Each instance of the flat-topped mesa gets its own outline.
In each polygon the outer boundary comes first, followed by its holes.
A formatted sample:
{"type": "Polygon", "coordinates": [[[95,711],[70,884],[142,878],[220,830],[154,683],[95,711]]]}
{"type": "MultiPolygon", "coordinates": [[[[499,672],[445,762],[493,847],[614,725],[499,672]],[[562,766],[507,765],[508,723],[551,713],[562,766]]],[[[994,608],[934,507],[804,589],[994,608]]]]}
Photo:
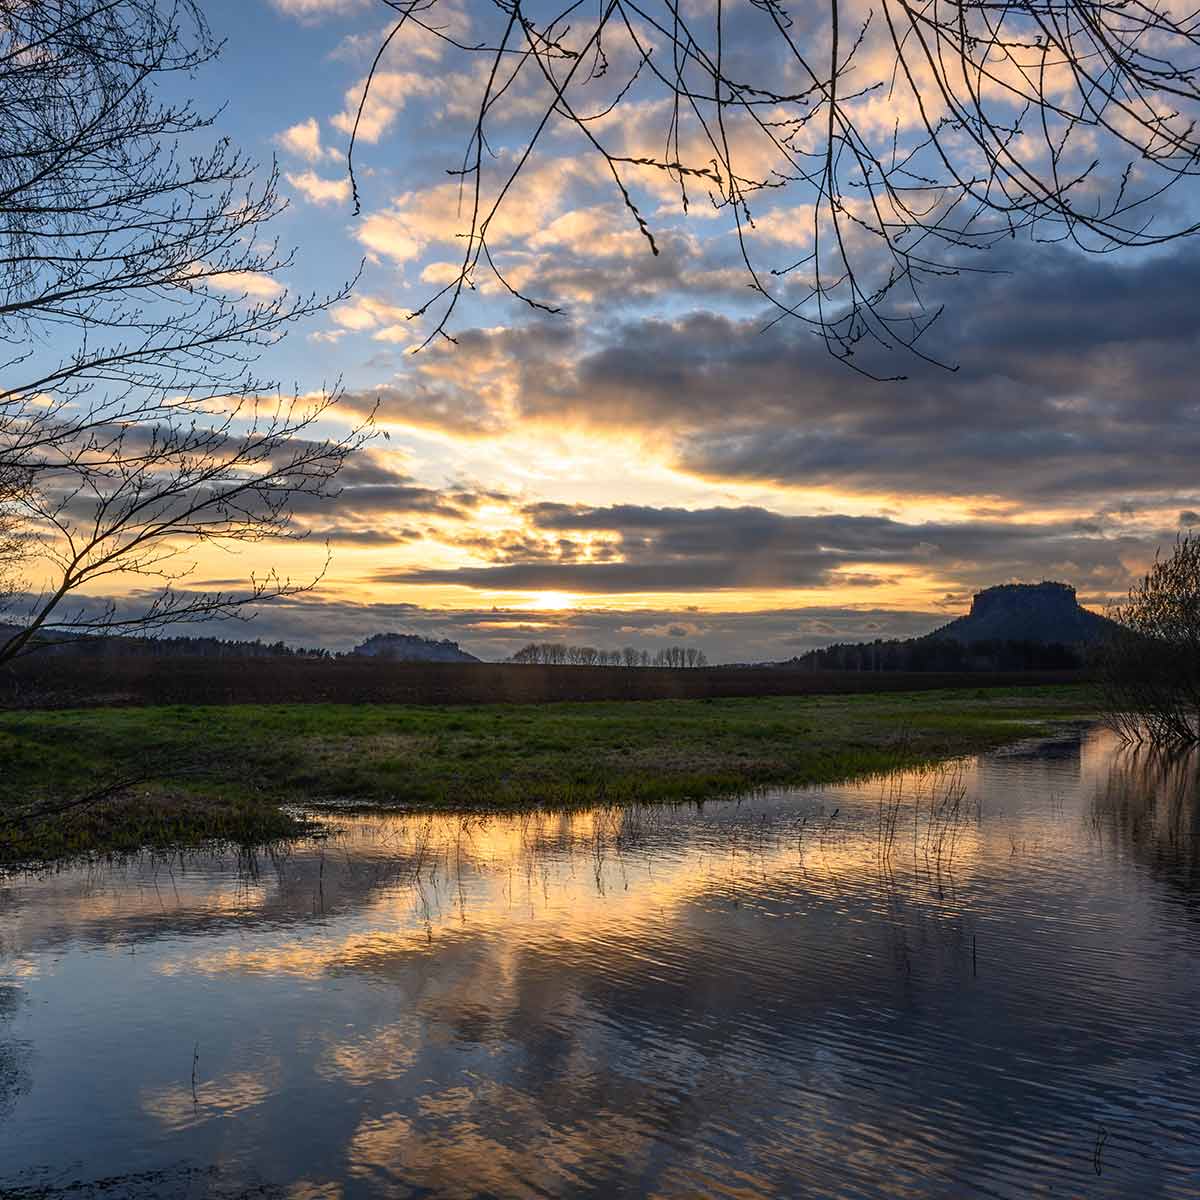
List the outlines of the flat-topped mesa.
{"type": "Polygon", "coordinates": [[[1079,605],[1073,585],[1046,580],[1036,584],[1008,584],[987,588],[974,594],[970,612],[924,635],[908,639],[830,646],[813,650],[791,663],[816,669],[863,671],[1053,671],[1076,670],[1088,663],[1090,648],[1110,637],[1116,628],[1112,621],[1079,605]]]}
{"type": "Polygon", "coordinates": [[[446,639],[438,640],[412,634],[385,633],[373,635],[354,648],[352,652],[356,656],[408,662],[477,662],[481,660],[461,649],[457,643],[446,639]]]}
{"type": "Polygon", "coordinates": [[[1095,643],[1103,638],[1112,625],[1107,619],[1079,606],[1074,586],[1059,582],[1046,581],[1036,584],[1007,584],[984,589],[974,595],[970,613],[939,629],[933,636],[953,639],[966,644],[992,640],[1027,641],[1045,644],[1082,645],[1095,643]]]}
{"type": "Polygon", "coordinates": [[[1012,612],[1018,611],[1047,614],[1060,613],[1074,613],[1077,608],[1076,589],[1071,585],[1059,582],[1045,581],[1037,584],[1009,584],[994,586],[974,593],[969,616],[981,617],[997,610],[1012,612]]]}

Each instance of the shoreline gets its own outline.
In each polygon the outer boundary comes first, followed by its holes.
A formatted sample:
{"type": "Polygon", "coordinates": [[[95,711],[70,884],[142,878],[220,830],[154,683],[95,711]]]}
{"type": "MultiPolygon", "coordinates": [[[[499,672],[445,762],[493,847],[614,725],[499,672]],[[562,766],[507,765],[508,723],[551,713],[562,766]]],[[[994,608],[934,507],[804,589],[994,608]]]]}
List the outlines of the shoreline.
{"type": "Polygon", "coordinates": [[[259,845],[304,833],[308,827],[287,808],[321,811],[508,811],[581,808],[596,804],[700,803],[772,786],[814,786],[873,776],[994,748],[1099,715],[1095,698],[1085,685],[838,695],[473,706],[349,705],[313,704],[102,708],[0,711],[0,754],[7,766],[0,784],[0,866],[46,865],[83,855],[125,854],[143,848],[173,849],[220,841],[259,845]],[[108,781],[127,781],[114,794],[80,803],[108,781]],[[58,809],[46,820],[30,814],[58,809]]]}

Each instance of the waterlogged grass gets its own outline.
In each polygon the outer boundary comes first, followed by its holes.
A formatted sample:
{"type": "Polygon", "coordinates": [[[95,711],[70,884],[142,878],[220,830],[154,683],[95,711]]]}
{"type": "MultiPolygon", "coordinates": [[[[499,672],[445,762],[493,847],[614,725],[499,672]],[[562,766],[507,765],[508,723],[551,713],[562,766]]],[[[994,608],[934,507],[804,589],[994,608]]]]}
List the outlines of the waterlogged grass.
{"type": "Polygon", "coordinates": [[[282,804],[443,808],[569,807],[597,802],[694,802],[773,784],[821,784],[907,767],[1051,731],[1058,721],[1095,715],[1095,697],[1081,686],[914,693],[466,707],[319,705],[131,708],[0,713],[0,861],[46,860],[74,854],[184,844],[212,838],[260,842],[297,832],[301,825],[282,804]],[[138,779],[117,796],[43,821],[19,815],[86,794],[112,779],[138,779]]]}
{"type": "Polygon", "coordinates": [[[213,841],[243,845],[258,845],[305,833],[309,824],[269,801],[163,795],[132,790],[122,795],[43,820],[24,820],[9,825],[0,817],[0,865],[45,863],[94,854],[122,855],[148,848],[173,849],[213,841]]]}

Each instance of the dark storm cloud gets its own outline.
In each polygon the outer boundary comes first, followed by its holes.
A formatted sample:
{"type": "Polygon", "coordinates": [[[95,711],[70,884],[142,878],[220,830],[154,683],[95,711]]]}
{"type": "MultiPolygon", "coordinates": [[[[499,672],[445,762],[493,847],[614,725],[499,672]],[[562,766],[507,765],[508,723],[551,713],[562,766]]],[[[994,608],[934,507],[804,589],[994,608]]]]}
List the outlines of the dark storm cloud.
{"type": "MultiPolygon", "coordinates": [[[[724,391],[734,416],[685,430],[678,444],[682,465],[706,476],[913,493],[980,494],[1067,500],[1195,486],[1195,463],[1200,452],[1200,415],[1193,375],[1200,314],[1192,300],[1200,288],[1200,255],[1194,253],[1120,268],[1109,260],[1084,260],[1061,251],[1016,264],[1011,275],[984,278],[946,314],[934,341],[961,368],[954,374],[925,367],[906,383],[886,384],[839,374],[817,345],[807,345],[792,333],[762,338],[745,323],[731,323],[719,338],[713,329],[681,331],[643,350],[639,365],[652,356],[654,369],[632,380],[628,361],[616,373],[622,388],[693,400],[699,390],[715,406],[724,391]],[[727,348],[719,359],[690,369],[689,331],[727,348]]],[[[597,383],[606,377],[609,359],[589,367],[597,383]]],[[[687,421],[683,410],[659,418],[687,421]]]]}
{"type": "MultiPolygon", "coordinates": [[[[1145,554],[1148,542],[1125,533],[1098,535],[1080,529],[1076,522],[1030,525],[999,521],[907,524],[883,516],[788,516],[757,507],[691,510],[634,505],[596,507],[535,503],[523,511],[536,531],[548,533],[561,548],[565,533],[609,534],[608,557],[620,556],[620,561],[591,561],[582,541],[575,556],[539,552],[548,542],[502,540],[491,555],[495,565],[380,573],[378,581],[387,583],[455,585],[493,590],[553,590],[590,594],[810,587],[851,582],[841,570],[865,564],[921,569],[969,587],[1011,578],[1063,577],[1085,589],[1119,587],[1127,575],[1122,555],[1145,554]]],[[[476,547],[487,554],[483,540],[476,538],[476,547]]],[[[886,579],[876,570],[872,580],[886,579]]]]}
{"type": "Polygon", "coordinates": [[[393,546],[423,540],[425,535],[422,531],[410,528],[354,528],[337,525],[311,526],[306,530],[309,536],[320,541],[327,541],[333,544],[366,547],[393,546]]]}
{"type": "Polygon", "coordinates": [[[466,334],[455,354],[465,380],[456,391],[439,378],[432,407],[419,376],[394,388],[385,405],[461,433],[491,432],[514,420],[578,423],[652,433],[673,442],[680,466],[707,477],[907,494],[996,495],[1098,505],[1115,492],[1143,508],[1145,495],[1169,489],[1194,491],[1200,444],[1200,407],[1195,378],[1195,347],[1200,336],[1200,252],[1194,249],[1137,261],[1090,257],[1042,246],[993,256],[987,261],[998,273],[947,280],[929,300],[946,299],[947,309],[929,337],[928,349],[959,368],[950,372],[902,357],[862,354],[863,365],[888,373],[910,370],[908,381],[883,383],[858,376],[832,360],[817,337],[784,321],[763,332],[763,321],[698,310],[673,320],[637,319],[580,329],[561,319],[466,334]],[[517,398],[517,415],[501,410],[472,381],[474,371],[503,360],[517,398]]]}
{"type": "MultiPolygon", "coordinates": [[[[397,544],[423,536],[411,527],[414,520],[432,518],[467,521],[483,501],[508,499],[501,493],[472,489],[451,483],[440,489],[423,485],[370,449],[361,449],[348,457],[324,494],[298,487],[287,494],[285,509],[298,519],[294,531],[337,543],[365,545],[397,544]],[[397,527],[398,520],[408,522],[405,528],[397,527]]],[[[196,512],[224,520],[229,514],[217,511],[212,499],[226,492],[240,476],[182,490],[171,485],[176,473],[190,471],[196,464],[184,454],[175,453],[162,456],[159,499],[152,507],[156,521],[195,505],[209,506],[196,512]]],[[[57,515],[85,528],[93,524],[103,503],[111,504],[130,490],[114,475],[114,491],[102,487],[98,496],[78,487],[74,473],[46,471],[41,487],[45,500],[58,502],[57,515]]],[[[296,437],[264,461],[265,466],[283,473],[294,456],[317,451],[319,443],[296,437]]],[[[133,428],[124,437],[127,454],[160,454],[154,443],[155,429],[133,428]]],[[[266,506],[251,491],[241,496],[246,512],[264,512],[266,506]]],[[[104,520],[122,511],[119,502],[104,520]]],[[[203,430],[192,435],[202,439],[203,430]]]]}
{"type": "Polygon", "coordinates": [[[434,429],[465,437],[483,437],[500,433],[507,427],[508,415],[495,390],[496,377],[505,378],[515,370],[530,378],[561,372],[561,363],[577,354],[578,331],[568,320],[549,320],[488,330],[470,329],[456,333],[454,345],[433,345],[417,356],[409,356],[397,382],[366,389],[347,391],[339,402],[339,408],[353,416],[364,417],[373,414],[382,422],[434,429]]]}
{"type": "Polygon", "coordinates": [[[290,509],[299,517],[309,535],[336,543],[364,546],[399,544],[421,539],[425,534],[411,525],[399,526],[395,521],[434,518],[468,522],[480,502],[507,499],[500,493],[472,490],[453,485],[440,489],[417,484],[411,477],[388,466],[385,460],[364,452],[351,457],[337,477],[336,494],[324,497],[297,493],[290,500],[290,509]]]}

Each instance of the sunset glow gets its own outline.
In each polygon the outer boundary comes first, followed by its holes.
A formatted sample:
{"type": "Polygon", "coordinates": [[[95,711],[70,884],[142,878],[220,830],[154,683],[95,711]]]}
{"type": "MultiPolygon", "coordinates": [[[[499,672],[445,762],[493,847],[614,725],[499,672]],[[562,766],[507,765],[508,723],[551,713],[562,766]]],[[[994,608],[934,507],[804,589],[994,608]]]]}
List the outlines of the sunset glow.
{"type": "MultiPolygon", "coordinates": [[[[624,162],[629,204],[581,131],[553,120],[508,190],[503,182],[534,127],[543,87],[522,73],[489,127],[481,203],[501,202],[488,229],[489,254],[439,333],[471,218],[453,170],[472,135],[476,61],[460,49],[500,35],[500,9],[439,0],[437,28],[413,23],[388,46],[364,94],[385,12],[358,0],[264,0],[249,6],[216,4],[210,16],[227,49],[209,69],[212,94],[233,97],[216,128],[262,156],[278,154],[289,208],[277,222],[280,240],[298,251],[279,279],[296,293],[327,292],[355,277],[350,294],[310,317],[264,356],[261,369],[309,398],[339,386],[341,399],[313,433],[343,433],[371,415],[375,434],[340,473],[334,498],[297,505],[294,528],[306,541],[189,545],[189,586],[230,586],[273,569],[292,580],[321,580],[303,603],[271,605],[255,618],[262,637],[343,650],[380,629],[451,638],[482,658],[507,658],[532,632],[614,649],[630,644],[654,653],[681,628],[715,660],[777,660],[838,638],[910,637],[965,611],[975,590],[1003,582],[1063,579],[1093,608],[1119,596],[1179,529],[1200,519],[1195,464],[1200,458],[1192,380],[1200,257],[1189,242],[1171,250],[1091,257],[1061,239],[1018,236],[923,282],[923,304],[944,311],[927,336],[929,361],[863,341],[851,364],[839,362],[802,319],[783,320],[749,284],[743,248],[762,278],[799,282],[772,269],[802,259],[825,220],[804,188],[770,187],[750,197],[743,239],[729,205],[711,204],[701,179],[682,204],[678,178],[637,163],[660,154],[661,96],[641,78],[594,132],[624,162]],[[264,54],[299,87],[278,88],[257,69],[264,54]],[[356,121],[357,215],[345,157],[356,121]]],[[[886,105],[867,88],[854,110],[866,128],[914,138],[921,113],[899,90],[886,105]]],[[[601,114],[635,58],[632,42],[613,36],[610,70],[583,86],[580,103],[601,114]]],[[[743,123],[731,126],[731,154],[748,178],[773,169],[770,146],[743,123]]],[[[762,52],[750,8],[726,19],[728,54],[762,52]]],[[[88,584],[92,604],[145,591],[145,580],[117,572],[88,584]]],[[[277,294],[273,278],[232,271],[217,284],[261,300],[277,294]]],[[[870,72],[892,51],[871,32],[860,51],[870,72]]],[[[694,120],[680,132],[680,155],[700,155],[702,132],[694,120]]],[[[753,70],[791,76],[774,58],[753,70]]]]}
{"type": "Polygon", "coordinates": [[[1200,713],[1200,23],[1185,6],[1111,0],[832,0],[0,0],[0,1200],[608,1199],[1200,1197],[1200,713]]]}
{"type": "Polygon", "coordinates": [[[568,594],[555,592],[546,592],[538,595],[528,604],[528,608],[535,611],[563,611],[574,607],[575,603],[574,598],[568,594]]]}

